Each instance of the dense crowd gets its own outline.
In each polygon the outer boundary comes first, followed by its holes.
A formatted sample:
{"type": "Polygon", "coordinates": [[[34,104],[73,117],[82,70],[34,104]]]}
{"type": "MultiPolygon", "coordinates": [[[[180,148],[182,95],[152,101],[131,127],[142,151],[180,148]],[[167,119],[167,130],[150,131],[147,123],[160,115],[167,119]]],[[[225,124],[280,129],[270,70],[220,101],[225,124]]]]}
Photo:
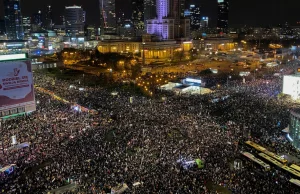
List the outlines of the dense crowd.
{"type": "Polygon", "coordinates": [[[128,193],[217,193],[210,188],[219,185],[237,194],[271,193],[277,194],[299,193],[295,186],[289,183],[290,175],[274,168],[270,171],[266,172],[253,165],[241,156],[240,151],[251,150],[243,143],[250,138],[277,153],[288,153],[296,155],[298,151],[289,145],[282,131],[288,124],[291,105],[276,98],[276,94],[281,90],[282,78],[260,79],[243,84],[238,83],[231,87],[220,89],[215,93],[201,96],[177,95],[162,93],[166,98],[149,98],[132,94],[125,90],[116,88],[115,93],[101,87],[87,87],[77,82],[58,80],[36,73],[35,78],[35,84],[52,92],[72,103],[67,104],[54,99],[50,95],[36,90],[37,111],[23,117],[5,121],[1,126],[1,137],[5,148],[10,148],[11,135],[16,135],[18,142],[30,142],[30,147],[22,149],[6,149],[4,155],[0,152],[0,165],[16,164],[18,168],[11,174],[0,177],[0,192],[8,194],[13,193],[42,193],[66,185],[71,182],[76,183],[77,187],[72,193],[109,193],[111,188],[123,183],[129,185],[128,193]],[[180,157],[193,158],[201,158],[205,163],[205,167],[201,169],[194,168],[189,170],[184,169],[176,162],[180,157]],[[77,103],[90,109],[96,109],[99,114],[93,115],[70,108],[73,103],[77,103]],[[235,170],[231,164],[235,159],[242,159],[246,161],[243,169],[235,170]],[[211,102],[211,98],[221,97],[228,94],[229,98],[216,102],[211,102]],[[138,182],[142,184],[134,186],[138,182]]]}

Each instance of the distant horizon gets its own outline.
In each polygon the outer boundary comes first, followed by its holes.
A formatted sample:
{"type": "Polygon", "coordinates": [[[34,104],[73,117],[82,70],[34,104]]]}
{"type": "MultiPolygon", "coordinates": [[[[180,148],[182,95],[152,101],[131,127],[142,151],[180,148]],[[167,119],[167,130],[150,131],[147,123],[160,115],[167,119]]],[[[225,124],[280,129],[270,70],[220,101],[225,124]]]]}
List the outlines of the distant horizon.
{"type": "MultiPolygon", "coordinates": [[[[298,14],[290,14],[293,13],[297,13],[300,6],[300,1],[292,2],[294,0],[278,0],[276,5],[270,0],[254,0],[245,2],[237,0],[230,0],[229,23],[229,27],[235,28],[244,26],[245,25],[253,27],[264,27],[269,25],[273,26],[287,22],[288,22],[290,26],[296,26],[298,20],[300,22],[300,17],[294,17],[298,14]]],[[[59,24],[59,16],[63,15],[64,9],[65,6],[76,5],[80,5],[86,12],[87,24],[98,26],[100,25],[100,19],[99,0],[91,0],[87,1],[79,0],[64,0],[60,1],[54,0],[47,0],[39,1],[31,0],[21,1],[22,16],[30,17],[39,10],[41,10],[43,14],[45,8],[48,4],[52,5],[54,18],[53,19],[55,24],[59,24]]],[[[200,4],[201,8],[201,15],[206,16],[210,18],[209,26],[212,27],[216,26],[217,14],[217,0],[201,0],[200,4]]],[[[121,10],[125,13],[125,18],[130,19],[131,13],[131,0],[116,0],[116,14],[121,10]]],[[[3,1],[0,1],[0,16],[3,20],[4,14],[3,1]]],[[[189,4],[199,4],[197,0],[188,0],[186,6],[187,8],[189,4]]]]}

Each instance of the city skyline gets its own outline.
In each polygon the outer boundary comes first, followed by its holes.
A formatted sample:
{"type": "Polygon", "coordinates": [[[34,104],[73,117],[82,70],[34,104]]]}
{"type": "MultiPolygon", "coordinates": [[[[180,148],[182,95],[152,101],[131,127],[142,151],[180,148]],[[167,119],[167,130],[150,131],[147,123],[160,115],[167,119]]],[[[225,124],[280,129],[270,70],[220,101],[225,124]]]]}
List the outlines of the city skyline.
{"type": "MultiPolygon", "coordinates": [[[[297,11],[297,8],[300,2],[295,2],[291,0],[284,1],[280,0],[275,4],[270,0],[261,1],[255,0],[248,2],[244,2],[236,0],[230,0],[229,27],[235,27],[244,25],[257,26],[275,25],[279,23],[289,22],[291,25],[295,25],[298,20],[292,13],[297,11]]],[[[63,14],[64,6],[79,5],[87,12],[87,23],[90,24],[100,25],[100,19],[99,0],[91,0],[87,1],[79,0],[64,0],[63,3],[61,1],[47,0],[42,1],[26,0],[26,2],[22,2],[22,15],[26,17],[36,13],[39,9],[43,10],[48,4],[53,6],[54,20],[57,24],[59,20],[59,16],[63,14]]],[[[207,0],[201,0],[201,10],[202,14],[211,18],[211,26],[216,26],[217,20],[217,1],[207,0]]],[[[126,18],[131,18],[131,0],[116,0],[116,10],[122,9],[125,13],[126,18]]],[[[1,1],[0,5],[1,7],[0,16],[3,20],[4,11],[3,6],[3,1],[1,1]]],[[[199,1],[191,0],[189,4],[197,3],[199,1]]]]}

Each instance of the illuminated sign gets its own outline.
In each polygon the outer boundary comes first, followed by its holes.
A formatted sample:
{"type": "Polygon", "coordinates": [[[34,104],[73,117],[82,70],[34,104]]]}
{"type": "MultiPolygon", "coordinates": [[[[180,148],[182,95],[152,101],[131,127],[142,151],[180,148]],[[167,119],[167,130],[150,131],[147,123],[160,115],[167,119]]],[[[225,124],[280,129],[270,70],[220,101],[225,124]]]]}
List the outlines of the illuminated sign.
{"type": "Polygon", "coordinates": [[[225,1],[223,0],[218,0],[218,3],[223,3],[225,1]]]}
{"type": "Polygon", "coordinates": [[[27,56],[24,52],[23,54],[18,54],[4,55],[0,55],[0,61],[14,60],[25,59],[27,58],[27,56]]]}
{"type": "Polygon", "coordinates": [[[186,82],[197,83],[201,84],[201,80],[190,78],[186,78],[185,80],[186,82]]]}

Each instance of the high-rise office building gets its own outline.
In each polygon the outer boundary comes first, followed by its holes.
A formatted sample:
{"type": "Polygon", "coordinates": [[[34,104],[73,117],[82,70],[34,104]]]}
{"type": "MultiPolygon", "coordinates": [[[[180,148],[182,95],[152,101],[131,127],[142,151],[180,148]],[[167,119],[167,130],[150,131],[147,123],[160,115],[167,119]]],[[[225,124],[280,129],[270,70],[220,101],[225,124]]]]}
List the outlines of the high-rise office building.
{"type": "Polygon", "coordinates": [[[81,35],[85,34],[84,33],[84,27],[85,13],[82,8],[81,6],[77,6],[73,5],[75,6],[66,6],[65,9],[65,22],[66,34],[70,36],[81,35]]]}
{"type": "Polygon", "coordinates": [[[4,0],[4,14],[5,24],[7,37],[10,41],[11,40],[23,39],[23,38],[22,17],[21,12],[20,0],[4,0]]]}
{"type": "Polygon", "coordinates": [[[194,4],[191,4],[189,7],[189,15],[191,26],[191,30],[199,30],[200,26],[201,18],[200,7],[194,4]]]}
{"type": "Polygon", "coordinates": [[[229,11],[229,0],[217,0],[218,2],[218,12],[217,27],[220,32],[225,32],[225,34],[228,30],[229,11]]]}
{"type": "Polygon", "coordinates": [[[91,25],[87,25],[89,26],[85,26],[85,35],[87,38],[87,40],[95,40],[96,36],[96,30],[95,26],[91,25]]]}
{"type": "Polygon", "coordinates": [[[140,35],[144,28],[144,0],[132,0],[132,14],[131,18],[134,26],[135,32],[136,30],[136,35],[140,35]]]}
{"type": "Polygon", "coordinates": [[[32,31],[41,31],[43,26],[43,21],[42,12],[41,10],[37,10],[39,11],[35,13],[32,16],[32,31]]]}
{"type": "Polygon", "coordinates": [[[184,18],[184,13],[186,4],[186,0],[179,0],[179,4],[180,8],[179,6],[180,16],[182,18],[184,18]]]}
{"type": "Polygon", "coordinates": [[[23,27],[24,35],[29,35],[30,31],[31,33],[32,26],[31,21],[31,17],[23,17],[22,19],[23,27]]]}
{"type": "Polygon", "coordinates": [[[115,0],[99,0],[100,11],[100,15],[101,29],[102,27],[101,32],[102,34],[109,33],[115,33],[117,24],[115,0]]]}
{"type": "Polygon", "coordinates": [[[52,7],[51,5],[47,5],[45,11],[44,27],[44,28],[49,29],[51,29],[53,25],[53,18],[52,7]]]}

